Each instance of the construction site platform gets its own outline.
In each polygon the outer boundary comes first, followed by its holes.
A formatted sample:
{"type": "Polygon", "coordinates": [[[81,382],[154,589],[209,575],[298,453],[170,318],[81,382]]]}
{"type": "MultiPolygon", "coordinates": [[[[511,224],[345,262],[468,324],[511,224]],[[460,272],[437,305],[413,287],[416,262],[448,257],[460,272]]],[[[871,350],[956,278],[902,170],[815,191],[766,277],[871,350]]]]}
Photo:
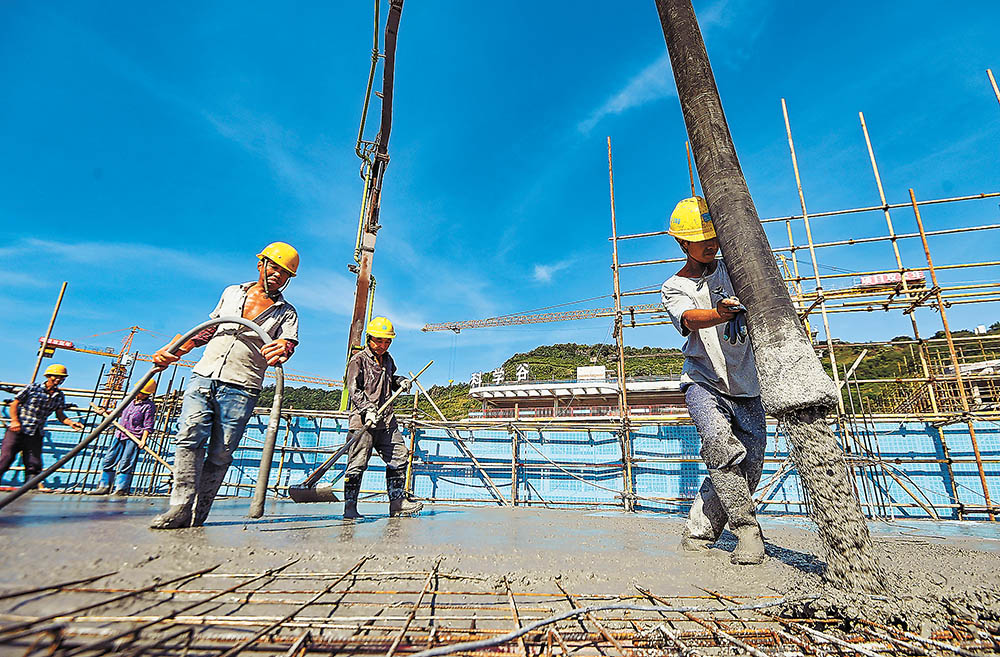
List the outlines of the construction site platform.
{"type": "MultiPolygon", "coordinates": [[[[0,536],[6,566],[0,573],[0,654],[37,645],[96,654],[116,646],[162,654],[215,654],[251,639],[253,653],[307,654],[310,650],[410,655],[430,646],[501,635],[518,626],[574,608],[601,604],[666,605],[703,610],[689,615],[608,610],[552,623],[517,640],[495,651],[539,654],[545,649],[582,654],[615,654],[615,641],[626,655],[651,646],[681,654],[687,646],[702,654],[787,654],[795,645],[829,642],[834,630],[829,621],[803,620],[794,629],[774,620],[768,609],[736,609],[757,604],[770,605],[817,587],[823,565],[819,541],[809,521],[799,518],[762,517],[768,556],[760,567],[740,567],[728,563],[734,540],[728,532],[706,556],[687,556],[676,549],[684,518],[678,515],[536,508],[428,506],[418,518],[388,518],[386,503],[361,503],[364,521],[343,522],[339,504],[268,503],[264,519],[248,520],[246,498],[219,499],[205,527],[171,531],[150,531],[148,521],[167,506],[166,498],[120,498],[32,493],[0,513],[0,536]],[[302,653],[287,652],[299,640],[302,653]]],[[[890,575],[932,595],[957,588],[1000,587],[1000,531],[990,522],[909,521],[869,524],[890,575]]],[[[999,628],[962,620],[948,640],[973,654],[991,654],[999,628]]],[[[872,634],[859,638],[845,630],[839,635],[843,641],[884,642],[875,654],[907,652],[892,641],[917,641],[873,627],[872,634]]]]}

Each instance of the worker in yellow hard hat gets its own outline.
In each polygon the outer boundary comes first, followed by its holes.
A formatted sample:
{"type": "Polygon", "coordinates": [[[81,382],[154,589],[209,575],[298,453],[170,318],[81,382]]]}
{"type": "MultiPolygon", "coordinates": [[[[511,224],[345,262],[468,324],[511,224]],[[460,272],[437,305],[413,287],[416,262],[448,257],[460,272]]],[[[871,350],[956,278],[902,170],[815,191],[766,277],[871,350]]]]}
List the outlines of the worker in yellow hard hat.
{"type": "Polygon", "coordinates": [[[761,476],[766,443],[766,426],[753,354],[747,338],[743,307],[737,298],[724,259],[718,259],[719,245],[707,204],[700,196],[680,200],[670,217],[669,231],[687,257],[681,270],[662,284],[661,302],[676,329],[686,338],[680,387],[701,441],[701,455],[709,473],[693,503],[681,538],[681,548],[692,553],[707,550],[719,537],[727,524],[739,540],[730,560],[737,564],[757,564],[764,560],[764,546],[752,496],[761,476]]]}
{"type": "Polygon", "coordinates": [[[266,367],[288,361],[298,343],[298,315],[294,307],[284,299],[282,292],[299,268],[299,253],[286,242],[272,242],[257,254],[257,280],[227,287],[210,317],[241,316],[258,324],[273,340],[265,344],[256,332],[235,324],[216,325],[203,331],[171,353],[168,344],[154,355],[153,360],[158,367],[165,368],[196,347],[206,345],[205,353],[195,366],[184,396],[175,443],[174,477],[169,509],[152,520],[153,529],[173,529],[204,524],[241,440],[261,390],[266,367]]]}
{"type": "Polygon", "coordinates": [[[123,497],[129,494],[133,474],[140,452],[154,428],[156,412],[156,406],[152,398],[155,394],[157,384],[155,379],[150,379],[120,415],[118,421],[118,426],[111,444],[105,452],[102,461],[102,476],[100,485],[89,494],[96,495],[106,495],[110,493],[117,497],[123,497]]]}
{"type": "Polygon", "coordinates": [[[422,504],[409,500],[405,488],[405,473],[409,453],[398,427],[398,423],[391,407],[379,415],[378,410],[398,388],[408,391],[412,381],[395,373],[397,369],[388,349],[396,335],[391,321],[385,317],[375,317],[368,323],[366,347],[351,358],[348,364],[345,382],[352,408],[349,420],[349,431],[358,438],[349,449],[344,488],[345,503],[343,518],[349,520],[361,518],[357,506],[362,479],[374,448],[385,463],[385,474],[390,516],[416,515],[422,508],[422,504]]]}
{"type": "Polygon", "coordinates": [[[25,482],[42,470],[42,445],[44,428],[48,418],[53,412],[61,423],[79,431],[85,427],[81,422],[68,419],[64,411],[68,406],[63,392],[59,387],[68,376],[67,368],[61,364],[52,364],[44,370],[45,382],[29,384],[17,394],[10,405],[10,419],[0,449],[0,480],[12,464],[17,454],[21,454],[25,472],[25,482]]]}

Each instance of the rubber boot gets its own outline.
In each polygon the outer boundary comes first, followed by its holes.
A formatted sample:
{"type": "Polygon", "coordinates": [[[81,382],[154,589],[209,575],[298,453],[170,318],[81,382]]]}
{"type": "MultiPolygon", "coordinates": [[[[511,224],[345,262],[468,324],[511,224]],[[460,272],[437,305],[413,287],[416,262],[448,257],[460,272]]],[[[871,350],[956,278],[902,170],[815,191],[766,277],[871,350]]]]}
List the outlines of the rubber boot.
{"type": "Polygon", "coordinates": [[[760,564],[764,559],[764,547],[761,531],[755,515],[755,504],[751,496],[746,478],[738,465],[710,471],[712,483],[727,514],[730,528],[737,537],[738,542],[730,561],[735,564],[746,565],[760,564]]]}
{"type": "Polygon", "coordinates": [[[349,520],[360,519],[364,517],[359,512],[357,506],[360,492],[362,476],[349,476],[345,478],[344,489],[344,503],[343,520],[349,520]]]}
{"type": "Polygon", "coordinates": [[[170,498],[170,508],[166,512],[155,517],[149,527],[153,529],[176,529],[190,526],[192,518],[192,507],[195,499],[197,488],[204,462],[205,449],[192,450],[178,446],[175,452],[173,479],[173,486],[170,498]]]}
{"type": "Polygon", "coordinates": [[[405,477],[401,471],[386,467],[386,475],[387,491],[389,499],[389,513],[390,517],[410,516],[416,516],[423,508],[423,503],[408,500],[405,489],[405,477]]]}
{"type": "Polygon", "coordinates": [[[112,474],[106,471],[102,473],[100,486],[88,494],[93,495],[106,495],[110,493],[112,489],[112,474]]]}
{"type": "Polygon", "coordinates": [[[204,525],[215,499],[228,471],[229,465],[221,466],[209,461],[205,463],[199,483],[191,527],[200,527],[204,525]]]}
{"type": "Polygon", "coordinates": [[[691,536],[687,528],[682,531],[682,537],[680,543],[681,550],[688,553],[704,553],[708,551],[713,542],[709,539],[697,538],[691,536]]]}

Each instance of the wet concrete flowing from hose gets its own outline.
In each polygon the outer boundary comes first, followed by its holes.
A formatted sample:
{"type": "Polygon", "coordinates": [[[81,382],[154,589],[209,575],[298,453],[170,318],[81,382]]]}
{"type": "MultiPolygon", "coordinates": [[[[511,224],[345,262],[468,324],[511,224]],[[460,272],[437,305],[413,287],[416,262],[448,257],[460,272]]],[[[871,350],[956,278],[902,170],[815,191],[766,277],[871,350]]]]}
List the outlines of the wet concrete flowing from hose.
{"type": "Polygon", "coordinates": [[[834,436],[826,421],[826,408],[808,407],[789,412],[780,418],[786,430],[791,446],[792,456],[811,501],[812,516],[825,549],[826,567],[825,578],[830,584],[845,590],[877,594],[886,593],[886,581],[879,564],[862,510],[850,487],[842,452],[838,447],[834,436]]]}

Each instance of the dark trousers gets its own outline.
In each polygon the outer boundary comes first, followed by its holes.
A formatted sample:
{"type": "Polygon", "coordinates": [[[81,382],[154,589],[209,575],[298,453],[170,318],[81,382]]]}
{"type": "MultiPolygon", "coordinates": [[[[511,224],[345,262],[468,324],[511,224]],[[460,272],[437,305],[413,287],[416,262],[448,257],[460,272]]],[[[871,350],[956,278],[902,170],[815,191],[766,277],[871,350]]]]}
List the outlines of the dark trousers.
{"type": "Polygon", "coordinates": [[[16,456],[20,451],[22,457],[22,461],[25,468],[25,481],[42,471],[42,447],[43,435],[41,429],[33,433],[23,432],[15,432],[8,429],[5,433],[0,451],[0,479],[4,475],[13,463],[16,456]]]}

